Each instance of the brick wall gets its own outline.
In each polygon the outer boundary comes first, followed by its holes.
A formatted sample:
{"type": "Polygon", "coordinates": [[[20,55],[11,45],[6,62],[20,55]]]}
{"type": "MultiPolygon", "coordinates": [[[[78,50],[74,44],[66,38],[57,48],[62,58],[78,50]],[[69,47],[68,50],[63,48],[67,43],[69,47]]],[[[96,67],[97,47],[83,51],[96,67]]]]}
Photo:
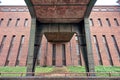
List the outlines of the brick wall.
{"type": "MultiPolygon", "coordinates": [[[[19,7],[7,7],[1,6],[0,9],[0,47],[2,43],[2,45],[0,53],[0,66],[4,66],[6,65],[11,66],[15,66],[16,64],[16,63],[20,66],[25,66],[26,64],[27,57],[28,51],[29,35],[31,22],[31,19],[27,8],[23,6],[19,7]],[[24,41],[21,49],[20,50],[21,36],[24,35],[24,41]],[[25,25],[25,21],[29,22],[27,26],[23,26],[25,25]],[[13,41],[12,41],[12,37],[14,34],[15,36],[15,37],[13,41]],[[3,41],[3,36],[6,35],[6,37],[3,41]],[[20,54],[19,60],[18,61],[18,56],[19,52],[20,54]],[[11,40],[13,45],[9,45],[11,44],[11,40]],[[8,57],[10,59],[5,59],[8,57]],[[10,22],[9,21],[9,19],[11,19],[10,22]],[[9,23],[9,26],[7,26],[8,24],[9,23]],[[17,27],[16,25],[17,22],[17,27]],[[18,23],[17,21],[18,19],[18,23]],[[8,55],[9,53],[9,57],[8,55]]],[[[120,23],[119,6],[98,6],[94,7],[92,12],[90,16],[90,19],[92,19],[94,24],[93,26],[90,26],[91,32],[92,45],[94,57],[95,65],[100,65],[100,63],[99,58],[101,54],[102,65],[108,66],[110,65],[110,61],[108,59],[108,55],[106,51],[105,45],[103,41],[103,35],[105,36],[107,44],[107,46],[109,50],[109,54],[111,55],[111,59],[113,63],[114,66],[120,66],[120,56],[118,55],[119,53],[120,55],[120,35],[119,37],[120,31],[120,23]],[[96,47],[93,36],[96,36],[97,44],[99,48],[96,48],[96,47]],[[106,19],[109,19],[111,26],[108,26],[107,23],[106,19]],[[113,41],[112,38],[113,34],[116,40],[116,45],[113,41]],[[98,19],[101,20],[102,26],[99,25],[98,20],[98,19]],[[115,22],[115,18],[118,21],[119,25],[117,26],[115,22]],[[97,53],[96,49],[99,49],[99,56],[97,53]],[[118,53],[117,52],[116,46],[117,44],[118,49],[118,53]]],[[[38,65],[43,66],[47,65],[48,66],[52,66],[53,62],[52,61],[53,48],[52,47],[53,44],[56,44],[56,66],[63,66],[62,57],[62,44],[66,45],[65,46],[66,60],[66,65],[68,66],[72,65],[76,66],[81,64],[79,63],[82,62],[81,66],[82,65],[84,65],[84,63],[81,51],[78,52],[81,54],[78,54],[77,47],[76,47],[78,43],[76,39],[75,40],[76,35],[74,35],[70,42],[58,43],[47,42],[46,38],[47,37],[43,36],[41,46],[38,57],[38,59],[37,61],[38,65]]]]}
{"type": "MultiPolygon", "coordinates": [[[[115,11],[97,11],[93,11],[91,15],[90,16],[90,17],[93,21],[94,25],[90,27],[91,29],[91,36],[92,40],[93,52],[96,66],[97,65],[99,65],[97,51],[96,53],[96,49],[93,38],[93,35],[97,35],[96,36],[98,43],[99,49],[101,56],[103,64],[103,65],[107,66],[111,64],[110,63],[107,56],[108,56],[103,42],[102,36],[105,35],[107,44],[108,44],[109,52],[110,52],[113,63],[113,65],[118,66],[120,66],[120,60],[119,62],[120,56],[118,54],[120,54],[120,49],[118,51],[118,53],[117,52],[113,41],[111,36],[114,35],[115,38],[117,43],[116,45],[117,45],[119,49],[120,48],[120,36],[119,37],[120,32],[120,28],[119,24],[117,27],[115,20],[114,22],[114,19],[117,19],[118,23],[120,23],[119,20],[120,22],[119,12],[115,11]],[[108,18],[109,19],[111,26],[108,26],[107,23],[106,19],[108,18]],[[101,19],[102,25],[103,26],[99,26],[98,18],[99,19],[101,19]]],[[[104,8],[105,9],[104,7],[94,7],[94,9],[97,8],[95,9],[99,9],[99,10],[104,8]]],[[[113,9],[114,10],[116,9],[116,7],[112,7],[113,9]]],[[[110,8],[109,7],[107,8],[106,9],[106,10],[110,8]]]]}
{"type": "MultiPolygon", "coordinates": [[[[0,66],[4,66],[6,65],[11,66],[15,66],[16,64],[17,56],[19,52],[19,51],[21,36],[24,35],[24,40],[21,50],[19,62],[19,64],[18,62],[19,66],[24,66],[26,65],[26,61],[28,52],[28,48],[29,36],[30,29],[31,19],[29,13],[24,11],[22,12],[6,12],[0,11],[0,20],[3,19],[0,25],[0,44],[3,42],[1,42],[2,40],[4,35],[6,35],[6,40],[5,38],[3,45],[5,46],[1,47],[0,58],[0,66]],[[15,37],[13,42],[13,46],[12,44],[10,48],[10,44],[12,39],[13,34],[15,37]],[[25,22],[25,19],[28,19],[28,25],[26,26],[24,26],[25,22]],[[16,22],[18,18],[19,20],[18,24],[16,27],[16,22]],[[5,59],[7,58],[7,55],[9,59],[5,59]],[[9,20],[9,19],[11,19],[10,23],[9,20]]],[[[11,7],[14,8],[16,7],[11,7]]]]}

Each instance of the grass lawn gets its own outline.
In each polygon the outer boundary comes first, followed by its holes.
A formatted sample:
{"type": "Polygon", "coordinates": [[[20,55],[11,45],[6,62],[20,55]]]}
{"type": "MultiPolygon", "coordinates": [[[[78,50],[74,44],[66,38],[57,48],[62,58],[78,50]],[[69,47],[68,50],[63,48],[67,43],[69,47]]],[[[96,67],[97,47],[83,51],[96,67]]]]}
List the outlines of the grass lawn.
{"type": "MultiPolygon", "coordinates": [[[[112,66],[107,66],[109,67],[105,66],[96,66],[95,68],[95,72],[120,72],[120,67],[112,66]]],[[[0,67],[0,72],[26,72],[26,67],[18,67],[20,66],[13,67],[9,67],[5,66],[7,67],[0,67]]],[[[69,72],[85,72],[85,67],[83,66],[67,66],[69,67],[65,67],[67,68],[69,72]]],[[[54,68],[55,67],[43,67],[37,66],[35,72],[39,72],[44,73],[52,72],[54,68]]]]}
{"type": "Polygon", "coordinates": [[[0,72],[26,72],[26,67],[21,67],[17,66],[15,67],[11,67],[5,66],[7,67],[0,67],[0,72]]]}
{"type": "Polygon", "coordinates": [[[37,66],[35,70],[35,72],[46,73],[52,72],[54,67],[43,67],[37,66]]]}
{"type": "MultiPolygon", "coordinates": [[[[95,72],[120,72],[120,67],[112,66],[107,67],[103,66],[96,66],[95,68],[95,72]]],[[[26,72],[26,67],[21,67],[18,66],[14,67],[0,67],[0,72],[26,72]]],[[[75,73],[84,72],[85,72],[85,67],[81,66],[69,66],[64,68],[68,69],[66,71],[75,73]]],[[[35,72],[44,73],[52,73],[54,71],[55,67],[43,67],[37,66],[35,70],[35,72]]],[[[0,76],[19,76],[19,74],[1,74],[0,76]]],[[[100,75],[102,74],[98,74],[96,75],[100,75]]],[[[106,73],[105,75],[107,76],[106,73]]],[[[119,75],[120,77],[120,74],[118,74],[119,75]]]]}
{"type": "Polygon", "coordinates": [[[112,66],[96,66],[95,69],[96,72],[120,72],[120,67],[112,66]]]}
{"type": "MultiPolygon", "coordinates": [[[[17,73],[22,72],[26,72],[26,67],[17,67],[19,66],[14,67],[10,67],[6,66],[7,67],[0,67],[0,72],[7,72],[9,73],[12,72],[10,73],[19,72],[17,73]]],[[[3,76],[1,77],[6,76],[7,77],[8,76],[12,76],[10,77],[15,76],[20,76],[20,74],[1,74],[0,76],[3,76]]]]}
{"type": "Polygon", "coordinates": [[[77,73],[81,72],[85,72],[85,67],[83,66],[68,66],[67,68],[69,72],[77,72],[77,73]]]}

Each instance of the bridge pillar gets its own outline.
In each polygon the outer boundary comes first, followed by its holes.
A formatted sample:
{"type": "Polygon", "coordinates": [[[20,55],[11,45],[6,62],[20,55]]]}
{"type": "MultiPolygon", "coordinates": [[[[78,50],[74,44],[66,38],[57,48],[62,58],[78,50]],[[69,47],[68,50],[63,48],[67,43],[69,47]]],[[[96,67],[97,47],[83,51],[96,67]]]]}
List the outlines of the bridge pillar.
{"type": "MultiPolygon", "coordinates": [[[[90,32],[89,19],[88,18],[84,18],[84,23],[85,31],[86,45],[87,57],[88,61],[88,65],[87,72],[94,72],[94,62],[92,48],[92,43],[91,39],[90,32]]],[[[86,67],[87,67],[87,66],[86,65],[86,67]]]]}
{"type": "MultiPolygon", "coordinates": [[[[89,22],[88,18],[84,18],[84,20],[80,22],[78,29],[78,31],[76,31],[78,35],[78,39],[79,41],[78,40],[80,47],[81,52],[82,50],[83,57],[85,64],[86,72],[94,72],[94,62],[92,48],[91,38],[90,33],[90,29],[89,22]]],[[[94,76],[94,74],[90,74],[92,75],[88,75],[90,76],[94,76]]]]}
{"type": "MultiPolygon", "coordinates": [[[[31,23],[31,28],[30,32],[29,45],[28,53],[27,62],[27,72],[33,72],[33,66],[34,52],[34,48],[35,38],[36,24],[36,18],[32,18],[31,23]]],[[[27,74],[27,76],[31,76],[33,74],[27,74]]]]}
{"type": "Polygon", "coordinates": [[[35,18],[32,18],[31,23],[31,28],[30,32],[29,45],[28,53],[27,64],[27,70],[28,74],[27,72],[26,76],[34,76],[36,62],[39,49],[42,38],[42,27],[35,27],[37,26],[36,23],[37,25],[36,20],[35,18]],[[31,73],[32,72],[34,73],[31,73]]]}

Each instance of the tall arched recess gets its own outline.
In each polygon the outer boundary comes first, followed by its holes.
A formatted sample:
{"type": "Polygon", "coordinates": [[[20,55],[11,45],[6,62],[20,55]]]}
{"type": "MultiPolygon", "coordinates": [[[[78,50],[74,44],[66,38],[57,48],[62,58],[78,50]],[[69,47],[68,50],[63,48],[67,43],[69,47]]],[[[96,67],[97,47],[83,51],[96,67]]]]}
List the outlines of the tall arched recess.
{"type": "MultiPolygon", "coordinates": [[[[46,37],[48,42],[69,42],[71,39],[74,33],[76,33],[79,37],[79,43],[81,46],[82,53],[84,58],[86,68],[86,72],[94,72],[94,64],[93,55],[92,51],[90,34],[89,23],[88,18],[93,7],[96,1],[97,0],[47,0],[49,1],[43,0],[25,0],[32,18],[31,23],[31,28],[30,35],[28,56],[27,63],[27,72],[34,72],[36,60],[37,59],[38,49],[39,49],[43,33],[46,37]],[[56,27],[51,26],[54,24],[56,27]],[[66,26],[61,26],[61,25],[65,25],[66,26]],[[65,34],[68,35],[65,37],[65,34]],[[72,26],[72,27],[70,26],[71,24],[72,26]],[[52,38],[50,37],[51,35],[52,37],[52,38]],[[51,28],[53,29],[48,29],[51,28]],[[63,29],[66,28],[68,29],[63,29]],[[46,26],[43,26],[44,25],[46,26]]],[[[31,76],[35,74],[27,74],[27,76],[31,76]]],[[[92,77],[92,74],[91,75],[92,77]]]]}

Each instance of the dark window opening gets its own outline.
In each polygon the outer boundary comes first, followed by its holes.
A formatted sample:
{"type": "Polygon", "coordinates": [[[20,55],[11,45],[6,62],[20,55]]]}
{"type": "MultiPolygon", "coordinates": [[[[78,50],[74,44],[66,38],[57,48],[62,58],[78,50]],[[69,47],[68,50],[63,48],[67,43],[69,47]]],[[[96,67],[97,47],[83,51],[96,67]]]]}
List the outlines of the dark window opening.
{"type": "Polygon", "coordinates": [[[78,64],[81,65],[82,65],[81,59],[80,48],[79,49],[80,45],[79,46],[78,41],[76,47],[76,51],[78,58],[78,64]]]}
{"type": "Polygon", "coordinates": [[[4,46],[4,42],[5,42],[7,36],[5,35],[4,35],[1,42],[0,47],[0,53],[1,53],[4,46]]]}
{"type": "Polygon", "coordinates": [[[0,26],[1,26],[4,19],[2,18],[0,21],[0,26]]]}
{"type": "Polygon", "coordinates": [[[113,63],[110,51],[108,45],[106,38],[106,36],[104,35],[102,36],[103,40],[103,41],[107,55],[108,59],[110,63],[110,65],[114,66],[113,65],[113,63]]]}
{"type": "Polygon", "coordinates": [[[81,65],[81,60],[78,60],[78,64],[81,65]]]}
{"type": "Polygon", "coordinates": [[[100,18],[99,17],[98,22],[99,26],[102,26],[102,22],[100,18]]]}
{"type": "Polygon", "coordinates": [[[8,52],[5,64],[6,67],[9,63],[9,61],[11,54],[12,49],[14,44],[15,36],[14,34],[11,40],[8,52]]]}
{"type": "Polygon", "coordinates": [[[64,66],[66,66],[66,55],[65,48],[65,44],[62,44],[62,61],[64,66]]]}
{"type": "Polygon", "coordinates": [[[52,49],[52,65],[55,66],[56,64],[56,44],[53,44],[52,49]]]}
{"type": "Polygon", "coordinates": [[[19,65],[19,60],[16,61],[16,66],[19,65]]]}
{"type": "Polygon", "coordinates": [[[108,18],[106,20],[108,26],[111,26],[111,24],[108,18]]]}
{"type": "Polygon", "coordinates": [[[20,65],[17,63],[20,61],[20,57],[22,52],[22,47],[24,43],[24,38],[25,38],[23,34],[21,37],[19,48],[17,56],[16,65],[20,65]]]}
{"type": "Polygon", "coordinates": [[[37,61],[37,65],[40,65],[40,61],[41,51],[42,44],[41,44],[38,52],[37,61]]]}
{"type": "Polygon", "coordinates": [[[9,26],[12,20],[11,17],[8,21],[7,26],[9,26]]]}
{"type": "Polygon", "coordinates": [[[94,26],[93,19],[90,19],[90,26],[94,26]]]}
{"type": "Polygon", "coordinates": [[[8,66],[9,62],[9,60],[6,60],[5,66],[8,66]]]}
{"type": "Polygon", "coordinates": [[[19,24],[20,19],[19,17],[16,21],[15,27],[16,26],[20,25],[19,24]]]}
{"type": "Polygon", "coordinates": [[[98,57],[99,63],[100,65],[104,65],[103,64],[100,51],[98,41],[96,35],[93,36],[95,46],[96,48],[96,52],[98,57]]]}
{"type": "Polygon", "coordinates": [[[120,52],[119,48],[117,44],[117,42],[114,35],[111,36],[114,44],[115,50],[116,48],[116,52],[118,56],[119,62],[120,60],[120,52]]]}
{"type": "Polygon", "coordinates": [[[28,19],[26,18],[24,22],[24,25],[25,27],[28,26],[28,19]]]}
{"type": "Polygon", "coordinates": [[[119,26],[118,20],[115,18],[114,17],[114,21],[117,27],[118,26],[119,26]]]}

